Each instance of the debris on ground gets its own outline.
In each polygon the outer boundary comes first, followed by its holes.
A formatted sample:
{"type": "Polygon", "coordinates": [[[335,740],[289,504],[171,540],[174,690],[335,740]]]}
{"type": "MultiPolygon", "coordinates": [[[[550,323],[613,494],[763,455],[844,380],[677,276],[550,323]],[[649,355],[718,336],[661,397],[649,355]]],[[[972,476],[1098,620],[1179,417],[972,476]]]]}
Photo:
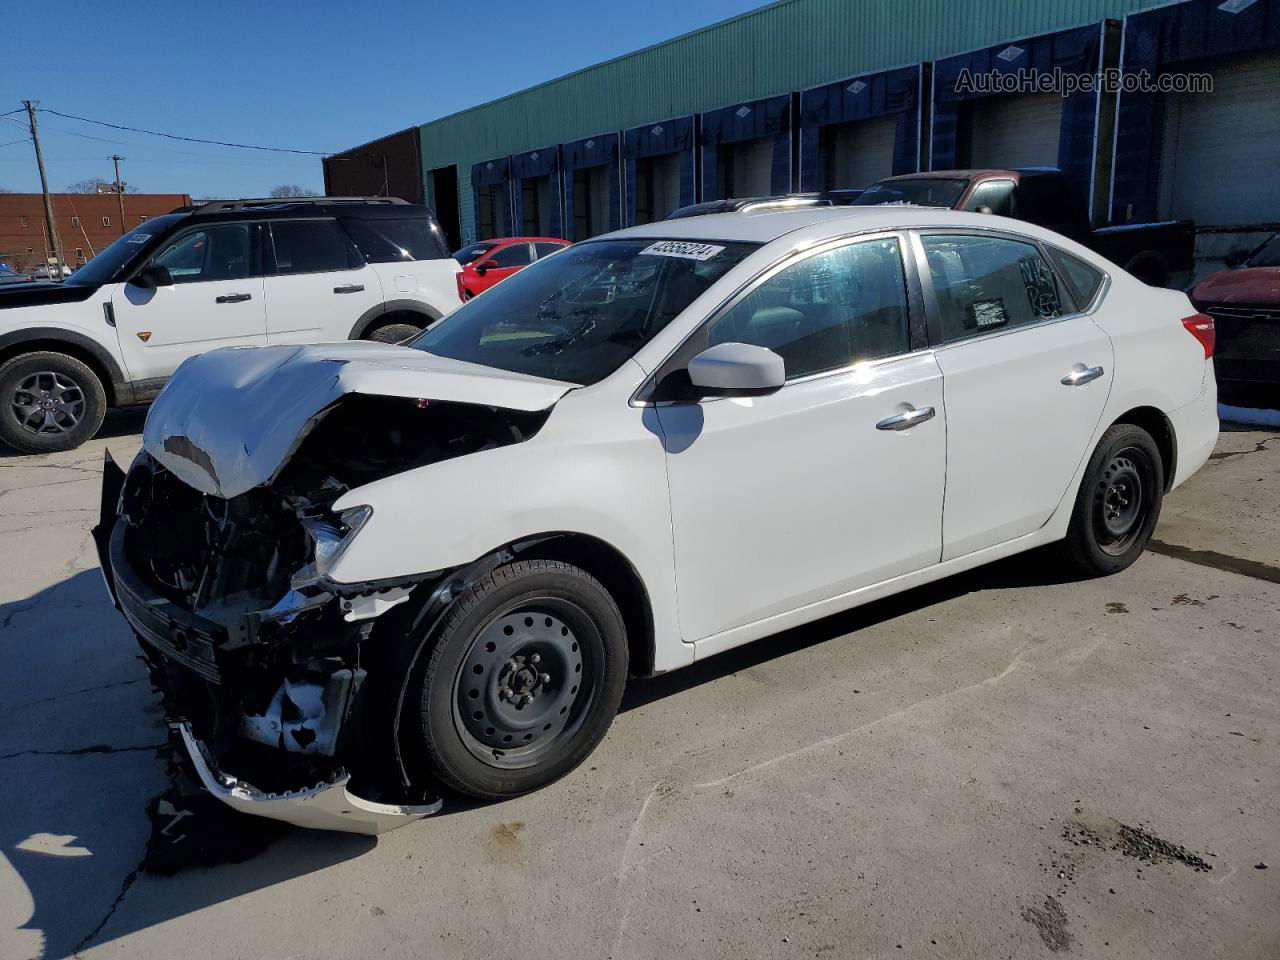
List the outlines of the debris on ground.
{"type": "Polygon", "coordinates": [[[1021,917],[1035,927],[1045,945],[1053,952],[1063,952],[1069,949],[1073,940],[1066,928],[1069,922],[1066,913],[1058,901],[1052,896],[1046,896],[1042,907],[1027,907],[1022,910],[1021,917]]]}

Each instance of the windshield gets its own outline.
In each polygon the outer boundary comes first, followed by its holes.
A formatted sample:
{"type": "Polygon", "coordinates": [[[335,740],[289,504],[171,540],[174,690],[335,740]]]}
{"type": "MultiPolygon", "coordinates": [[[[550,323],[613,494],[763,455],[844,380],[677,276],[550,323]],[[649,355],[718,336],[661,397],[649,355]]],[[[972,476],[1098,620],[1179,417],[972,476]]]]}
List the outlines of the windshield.
{"type": "Polygon", "coordinates": [[[963,193],[968,181],[964,179],[950,178],[921,178],[882,181],[866,189],[853,203],[859,205],[905,204],[922,206],[952,208],[963,193]]]}
{"type": "Polygon", "coordinates": [[[118,280],[128,267],[132,265],[140,255],[151,248],[153,239],[166,232],[187,214],[170,214],[151,218],[116,240],[63,282],[69,286],[97,286],[118,280]]]}
{"type": "Polygon", "coordinates": [[[609,375],[647,343],[698,296],[756,248],[756,244],[641,240],[592,241],[569,247],[512,276],[466,304],[407,345],[437,355],[544,378],[591,385],[609,375]]]}
{"type": "Polygon", "coordinates": [[[494,243],[474,243],[455,252],[452,256],[461,266],[466,266],[474,262],[491,250],[497,245],[494,243]]]}
{"type": "Polygon", "coordinates": [[[1274,235],[1253,252],[1245,264],[1250,267],[1275,267],[1280,266],[1280,233],[1274,235]]]}

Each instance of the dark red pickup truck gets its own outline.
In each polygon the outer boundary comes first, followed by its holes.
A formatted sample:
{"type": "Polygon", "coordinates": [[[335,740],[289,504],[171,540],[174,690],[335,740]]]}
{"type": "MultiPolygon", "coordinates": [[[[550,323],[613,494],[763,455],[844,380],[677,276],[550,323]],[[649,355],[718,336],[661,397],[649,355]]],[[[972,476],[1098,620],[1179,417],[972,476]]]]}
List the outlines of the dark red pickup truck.
{"type": "Polygon", "coordinates": [[[1024,169],[947,170],[890,177],[872,185],[854,201],[855,205],[908,204],[987,213],[1019,219],[1052,229],[1092,249],[1152,286],[1169,286],[1174,275],[1193,269],[1195,225],[1187,220],[1145,224],[1130,224],[1092,228],[1084,199],[1073,183],[1056,169],[1024,169]]]}

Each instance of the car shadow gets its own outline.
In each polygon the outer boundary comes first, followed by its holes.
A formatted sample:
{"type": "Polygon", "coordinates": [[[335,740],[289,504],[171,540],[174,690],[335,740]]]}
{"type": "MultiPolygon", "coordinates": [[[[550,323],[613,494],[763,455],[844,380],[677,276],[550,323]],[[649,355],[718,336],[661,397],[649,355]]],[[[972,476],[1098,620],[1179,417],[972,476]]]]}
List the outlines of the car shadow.
{"type": "Polygon", "coordinates": [[[179,762],[130,631],[109,604],[98,569],[87,569],[33,596],[0,607],[0,637],[6,652],[6,671],[0,679],[0,950],[4,960],[64,956],[235,897],[299,877],[359,856],[375,847],[375,838],[336,833],[323,836],[237,813],[201,791],[179,762]],[[164,876],[191,871],[189,878],[169,880],[164,876]]]}
{"type": "MultiPolygon", "coordinates": [[[[94,437],[99,440],[134,436],[141,433],[149,406],[145,405],[108,410],[102,425],[94,437]]],[[[10,446],[6,442],[0,441],[0,459],[35,457],[44,455],[26,453],[10,446]]]]}

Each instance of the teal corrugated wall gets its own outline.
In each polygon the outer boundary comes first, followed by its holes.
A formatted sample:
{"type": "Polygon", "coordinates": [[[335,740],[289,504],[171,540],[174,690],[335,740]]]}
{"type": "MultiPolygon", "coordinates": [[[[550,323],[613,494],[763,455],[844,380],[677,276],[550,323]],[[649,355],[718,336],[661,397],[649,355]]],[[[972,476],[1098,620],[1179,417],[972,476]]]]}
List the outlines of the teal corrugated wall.
{"type": "Polygon", "coordinates": [[[701,112],[745,100],[794,91],[864,73],[936,59],[997,43],[1089,23],[1162,4],[1168,0],[783,0],[735,18],[420,126],[424,176],[430,191],[430,169],[457,164],[463,236],[475,236],[469,172],[474,163],[664,119],[701,112]]]}

